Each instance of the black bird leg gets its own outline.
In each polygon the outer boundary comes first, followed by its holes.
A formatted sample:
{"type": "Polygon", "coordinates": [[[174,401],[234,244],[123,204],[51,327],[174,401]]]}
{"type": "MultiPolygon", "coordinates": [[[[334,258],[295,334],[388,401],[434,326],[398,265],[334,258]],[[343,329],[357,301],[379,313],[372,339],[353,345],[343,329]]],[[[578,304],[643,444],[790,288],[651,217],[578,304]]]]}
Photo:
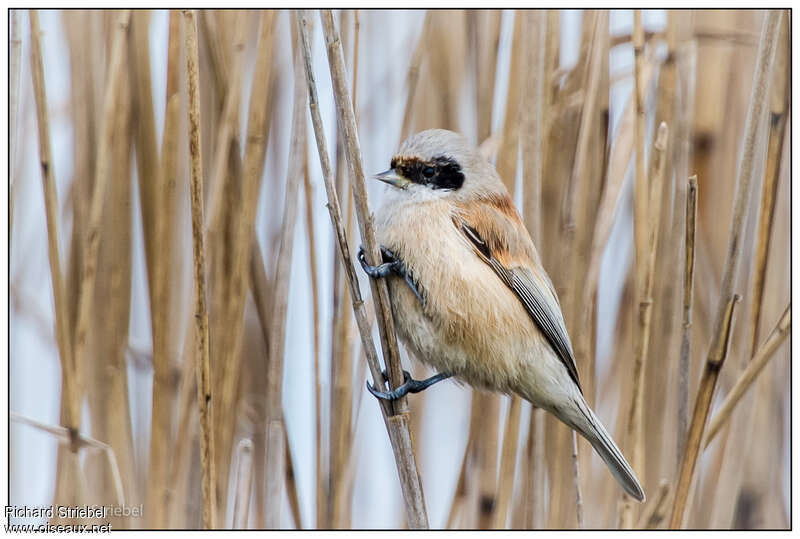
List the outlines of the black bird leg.
{"type": "Polygon", "coordinates": [[[390,275],[394,275],[403,278],[420,302],[424,304],[423,299],[413,279],[403,263],[394,253],[382,245],[381,248],[383,263],[376,266],[369,265],[366,261],[363,246],[359,250],[358,259],[366,274],[375,279],[384,278],[390,275]]]}
{"type": "MultiPolygon", "coordinates": [[[[413,379],[408,371],[403,370],[404,379],[404,383],[393,390],[386,392],[376,390],[367,380],[366,386],[369,392],[377,398],[391,401],[396,400],[410,393],[418,393],[435,384],[452,376],[453,375],[443,372],[423,380],[417,380],[413,379]]],[[[383,376],[386,377],[385,371],[383,376]]]]}

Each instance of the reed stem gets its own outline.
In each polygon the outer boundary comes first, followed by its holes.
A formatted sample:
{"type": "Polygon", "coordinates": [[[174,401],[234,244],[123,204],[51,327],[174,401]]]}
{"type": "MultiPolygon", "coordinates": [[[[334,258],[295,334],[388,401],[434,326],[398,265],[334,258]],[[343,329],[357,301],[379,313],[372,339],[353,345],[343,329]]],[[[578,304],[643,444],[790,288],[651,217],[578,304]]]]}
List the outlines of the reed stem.
{"type": "Polygon", "coordinates": [[[197,25],[195,12],[187,9],[184,13],[188,88],[189,114],[190,186],[191,215],[194,269],[195,333],[195,364],[199,419],[200,417],[203,514],[203,526],[207,529],[214,529],[216,525],[216,494],[214,430],[211,371],[209,353],[209,338],[208,315],[206,304],[205,250],[204,241],[204,208],[202,163],[201,154],[200,98],[199,93],[197,25]]]}

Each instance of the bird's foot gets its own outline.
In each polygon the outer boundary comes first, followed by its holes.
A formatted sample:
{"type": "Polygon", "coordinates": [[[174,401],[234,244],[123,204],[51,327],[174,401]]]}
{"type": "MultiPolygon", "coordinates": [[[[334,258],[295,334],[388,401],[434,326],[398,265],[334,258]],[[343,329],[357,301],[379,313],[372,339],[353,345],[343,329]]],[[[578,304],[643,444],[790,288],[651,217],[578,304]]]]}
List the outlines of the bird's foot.
{"type": "Polygon", "coordinates": [[[363,246],[359,248],[358,259],[366,274],[373,278],[383,278],[392,275],[396,275],[400,276],[405,272],[402,262],[388,248],[381,246],[381,250],[383,263],[373,266],[367,263],[363,246]]]}
{"type": "Polygon", "coordinates": [[[424,304],[422,296],[409,272],[403,263],[392,251],[381,245],[381,250],[383,263],[375,266],[368,264],[365,258],[363,246],[359,250],[358,255],[358,259],[366,274],[373,278],[384,278],[390,275],[395,275],[404,279],[422,305],[424,304]]]}
{"type": "MultiPolygon", "coordinates": [[[[409,393],[418,393],[435,384],[452,376],[453,375],[443,372],[423,380],[417,380],[413,379],[408,371],[403,370],[404,379],[404,383],[391,391],[385,392],[376,390],[367,380],[367,388],[370,393],[377,398],[385,400],[393,401],[403,397],[409,393]]],[[[386,377],[385,371],[383,376],[386,377]]]]}

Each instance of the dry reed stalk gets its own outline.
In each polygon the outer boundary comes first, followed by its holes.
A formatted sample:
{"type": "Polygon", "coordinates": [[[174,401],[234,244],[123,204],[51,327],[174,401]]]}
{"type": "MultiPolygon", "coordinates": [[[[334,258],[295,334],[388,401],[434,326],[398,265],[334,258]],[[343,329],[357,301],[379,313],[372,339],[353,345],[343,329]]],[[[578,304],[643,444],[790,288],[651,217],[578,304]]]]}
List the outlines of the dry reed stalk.
{"type": "Polygon", "coordinates": [[[728,393],[718,410],[709,423],[703,444],[703,449],[707,448],[716,435],[729,419],[733,411],[743,396],[751,386],[780,346],[789,335],[791,327],[791,305],[789,305],[767,338],[752,356],[746,367],[742,372],[734,385],[728,393]]]}
{"type": "Polygon", "coordinates": [[[280,501],[282,496],[284,463],[284,440],[282,422],[282,390],[286,329],[294,234],[297,211],[299,186],[302,179],[305,157],[305,127],[306,89],[302,81],[302,68],[300,51],[298,45],[295,57],[295,81],[291,139],[284,206],[284,215],[273,288],[269,351],[266,371],[267,455],[266,477],[267,481],[267,501],[266,528],[273,529],[280,528],[280,501]]]}
{"type": "Polygon", "coordinates": [[[546,511],[547,507],[545,501],[545,482],[546,478],[545,461],[545,442],[544,438],[545,434],[544,411],[539,409],[532,409],[531,412],[532,417],[530,426],[533,430],[533,443],[531,444],[530,457],[529,461],[533,463],[531,477],[533,482],[531,508],[526,527],[529,529],[540,528],[544,527],[546,511]]]}
{"type": "Polygon", "coordinates": [[[727,311],[732,311],[728,298],[737,297],[733,295],[734,281],[741,256],[741,245],[743,226],[747,213],[747,201],[754,172],[756,145],[760,124],[765,110],[770,74],[774,61],[781,11],[769,11],[766,16],[762,28],[745,126],[737,176],[724,270],[720,287],[720,299],[717,310],[711,344],[703,374],[681,466],[671,518],[670,527],[676,528],[682,525],[685,508],[714,388],[726,355],[730,318],[727,311]]]}
{"type": "Polygon", "coordinates": [[[715,337],[715,346],[721,347],[711,349],[700,381],[692,419],[687,436],[686,444],[679,473],[670,521],[670,529],[678,529],[682,524],[682,518],[688,498],[693,473],[699,453],[700,445],[719,370],[727,356],[731,331],[733,314],[735,305],[741,300],[741,296],[735,294],[726,304],[724,313],[721,338],[715,337]]]}
{"type": "MultiPolygon", "coordinates": [[[[679,34],[691,32],[685,23],[675,11],[667,11],[665,36],[666,55],[659,71],[659,78],[655,96],[655,125],[665,122],[670,127],[666,142],[664,180],[661,184],[661,215],[658,231],[657,260],[666,260],[681,249],[680,243],[672,237],[676,214],[683,214],[683,199],[676,196],[683,193],[683,179],[687,177],[682,170],[676,170],[681,162],[676,141],[681,128],[680,119],[676,117],[677,99],[677,64],[679,53],[679,34]],[[676,185],[677,178],[681,179],[681,186],[676,185]],[[670,250],[674,243],[676,250],[670,250]]],[[[654,478],[672,471],[662,467],[665,452],[669,453],[674,445],[667,439],[675,431],[667,426],[675,418],[668,406],[664,406],[672,394],[671,388],[675,370],[669,368],[665,384],[663,364],[657,361],[646,361],[644,368],[645,392],[648,396],[643,405],[642,412],[646,418],[663,417],[663,428],[658,428],[654,420],[646,421],[644,438],[646,459],[644,476],[654,478]]],[[[652,350],[672,350],[678,337],[673,321],[680,319],[675,285],[679,282],[679,264],[656,264],[653,276],[653,302],[651,327],[660,329],[651,333],[648,348],[652,350]]],[[[679,111],[677,115],[685,115],[692,112],[679,111]]]]}
{"type": "MultiPolygon", "coordinates": [[[[334,287],[332,297],[334,318],[331,324],[331,356],[329,372],[330,388],[329,396],[328,449],[328,462],[326,485],[329,493],[324,508],[324,527],[341,527],[340,513],[342,506],[340,495],[343,470],[346,462],[344,455],[348,450],[346,439],[349,434],[352,400],[345,397],[352,382],[347,375],[351,370],[346,343],[345,326],[349,321],[348,312],[350,308],[343,299],[346,293],[345,277],[339,262],[334,259],[333,264],[334,287]]],[[[337,135],[336,140],[335,174],[337,191],[343,193],[343,202],[345,207],[344,224],[346,233],[352,234],[353,212],[351,200],[352,189],[347,182],[347,167],[343,138],[337,135]]],[[[339,18],[343,49],[348,52],[353,41],[351,28],[354,14],[353,10],[341,10],[339,18]]],[[[313,35],[313,23],[309,28],[309,33],[313,35]]]]}
{"type": "MultiPolygon", "coordinates": [[[[352,413],[353,389],[353,359],[351,342],[352,320],[345,302],[337,300],[339,313],[333,326],[335,338],[333,360],[331,364],[331,407],[330,430],[331,434],[330,461],[330,506],[328,526],[339,529],[348,527],[351,513],[351,500],[347,495],[348,486],[347,475],[353,441],[352,413]]],[[[357,114],[358,48],[360,23],[357,10],[343,12],[341,22],[344,31],[342,35],[342,45],[345,49],[352,42],[352,80],[350,86],[353,90],[352,101],[353,111],[357,114]],[[354,19],[353,38],[349,36],[348,25],[350,13],[354,19]]],[[[337,166],[338,180],[343,185],[346,174],[346,160],[344,156],[344,145],[342,139],[337,138],[337,166]]],[[[347,204],[347,231],[352,233],[354,218],[353,204],[347,204]]],[[[338,290],[342,295],[346,286],[342,273],[337,266],[335,273],[337,277],[338,290]]],[[[351,198],[352,187],[348,185],[348,202],[351,198]]]]}
{"type": "MultiPolygon", "coordinates": [[[[594,16],[590,54],[588,58],[584,98],[580,109],[581,113],[575,157],[572,165],[570,187],[578,190],[574,198],[578,209],[573,208],[574,232],[570,229],[570,235],[575,235],[571,253],[570,282],[585,283],[591,249],[592,235],[605,179],[606,151],[608,132],[609,89],[608,84],[609,41],[608,36],[609,17],[607,11],[599,11],[594,16]]],[[[578,328],[594,328],[596,324],[594,309],[590,307],[594,302],[590,296],[585,303],[581,303],[580,287],[563,299],[573,332],[578,328]]],[[[594,360],[592,352],[594,330],[583,330],[575,332],[574,349],[576,360],[583,373],[594,373],[594,360]]],[[[595,376],[583,375],[583,389],[588,402],[593,403],[595,376]]],[[[583,458],[584,470],[588,474],[588,459],[583,458]]]]}
{"type": "MultiPolygon", "coordinates": [[[[94,182],[90,205],[85,250],[83,254],[75,331],[73,347],[73,375],[75,379],[75,390],[72,394],[72,399],[79,399],[72,403],[73,411],[80,410],[83,380],[83,367],[86,363],[88,328],[92,316],[99,249],[101,223],[111,165],[111,153],[115,123],[115,116],[118,112],[120,82],[122,73],[122,58],[125,48],[130,11],[122,11],[119,15],[114,34],[110,60],[108,79],[103,103],[102,133],[99,142],[94,182]]],[[[79,418],[74,424],[79,426],[79,418]]]]}
{"type": "MultiPolygon", "coordinates": [[[[525,74],[523,94],[524,101],[521,107],[521,121],[519,136],[519,150],[522,154],[523,180],[523,209],[524,221],[535,243],[542,241],[541,196],[544,149],[545,140],[543,134],[545,120],[549,113],[548,94],[545,90],[548,80],[547,71],[548,33],[546,13],[541,11],[517,11],[515,15],[514,43],[512,51],[512,70],[514,66],[514,54],[518,56],[516,65],[524,68],[525,74]],[[515,49],[524,47],[525,54],[515,49]]],[[[527,473],[522,485],[529,512],[531,500],[539,498],[532,492],[538,486],[531,481],[536,472],[543,469],[543,463],[533,460],[534,444],[542,442],[535,434],[534,412],[532,408],[526,455],[527,473]]],[[[512,71],[508,99],[512,99],[511,85],[515,77],[512,71]]],[[[500,497],[506,496],[502,483],[499,489],[500,497]]],[[[512,170],[516,171],[516,152],[514,154],[512,170]]],[[[507,103],[507,114],[516,114],[507,103]]],[[[511,125],[518,125],[512,120],[511,125]]]]}
{"type": "MultiPolygon", "coordinates": [[[[521,11],[515,11],[510,64],[509,82],[506,98],[506,106],[502,134],[502,139],[496,161],[496,168],[509,193],[513,196],[515,185],[517,166],[520,149],[521,130],[525,129],[526,121],[530,121],[530,102],[522,110],[521,105],[522,95],[535,94],[539,91],[538,79],[533,81],[535,86],[529,86],[534,75],[530,73],[533,68],[530,62],[532,57],[539,58],[538,52],[531,52],[525,45],[528,29],[523,26],[528,15],[521,11]],[[528,74],[525,81],[522,79],[524,74],[528,74]]],[[[538,128],[541,129],[541,121],[538,121],[538,128]]]]}
{"type": "MultiPolygon", "coordinates": [[[[238,141],[239,117],[244,61],[244,51],[246,32],[246,18],[243,11],[239,11],[235,22],[236,32],[233,47],[234,55],[232,61],[232,66],[225,90],[220,121],[219,131],[217,135],[210,182],[211,188],[208,205],[212,210],[209,226],[209,231],[218,229],[222,226],[223,212],[224,207],[221,201],[226,183],[225,177],[229,164],[230,149],[234,141],[238,141]]],[[[225,60],[217,60],[225,65],[225,60]]]]}
{"type": "Polygon", "coordinates": [[[325,491],[323,471],[322,411],[321,406],[322,390],[320,378],[320,338],[321,326],[318,277],[316,252],[317,246],[315,228],[313,198],[313,189],[310,178],[308,149],[306,148],[305,169],[303,174],[306,215],[306,223],[312,304],[313,344],[313,377],[315,432],[315,486],[317,510],[316,523],[318,529],[321,525],[320,510],[325,501],[325,491]]]}
{"type": "Polygon", "coordinates": [[[509,506],[513,488],[519,431],[521,407],[521,398],[516,395],[511,398],[508,414],[504,431],[497,490],[497,499],[492,522],[492,528],[497,529],[505,528],[509,510],[509,506]]]}
{"type": "MultiPolygon", "coordinates": [[[[102,12],[89,13],[71,13],[63,19],[68,37],[70,57],[70,91],[74,103],[71,112],[76,137],[87,140],[85,145],[76,145],[74,152],[75,174],[69,194],[73,215],[73,221],[69,247],[66,253],[66,289],[71,335],[73,339],[77,313],[77,308],[86,232],[91,183],[95,175],[95,166],[97,158],[99,110],[102,99],[97,97],[102,91],[102,85],[106,66],[96,48],[109,49],[108,45],[90,34],[102,35],[107,28],[101,27],[102,12]],[[85,62],[95,67],[87,78],[78,67],[85,62]],[[95,32],[85,32],[87,26],[95,32]]],[[[62,393],[62,402],[67,394],[62,393]]],[[[62,410],[67,407],[62,403],[62,410]]]]}
{"type": "Polygon", "coordinates": [[[466,477],[468,469],[468,464],[473,440],[472,436],[473,432],[471,431],[464,450],[457,482],[454,492],[447,518],[445,529],[454,529],[455,524],[465,500],[466,496],[466,477]]]}
{"type": "MultiPolygon", "coordinates": [[[[235,392],[240,376],[242,357],[244,292],[247,280],[243,273],[247,264],[241,257],[262,257],[258,242],[252,242],[253,254],[247,254],[245,223],[240,220],[244,214],[233,209],[248,206],[241,201],[242,164],[239,137],[239,109],[245,37],[249,34],[244,11],[233,12],[233,33],[223,35],[227,26],[222,17],[228,12],[219,12],[219,26],[208,16],[202,18],[204,43],[209,51],[215,100],[206,117],[212,117],[212,130],[217,129],[219,141],[211,165],[213,172],[208,216],[204,225],[208,237],[210,305],[212,329],[225,327],[227,331],[214,331],[211,336],[211,357],[217,358],[223,375],[217,379],[216,388],[220,395],[217,419],[217,444],[218,497],[223,503],[226,499],[223,490],[228,483],[233,446],[233,436],[236,422],[224,420],[234,416],[243,394],[235,392]],[[229,76],[228,62],[233,65],[234,75],[229,76]],[[231,47],[224,46],[231,41],[231,47]]],[[[220,516],[226,513],[225,504],[219,506],[220,516]]],[[[271,103],[273,94],[269,91],[266,100],[271,103]]]]}
{"type": "Polygon", "coordinates": [[[473,390],[473,399],[472,404],[475,421],[470,423],[470,430],[474,430],[476,434],[473,445],[472,476],[474,480],[472,484],[477,495],[475,511],[477,512],[477,528],[482,529],[487,529],[491,527],[494,517],[496,506],[500,423],[500,395],[486,392],[473,390]]]}
{"type": "Polygon", "coordinates": [[[366,311],[350,256],[350,251],[347,242],[347,237],[342,219],[338,196],[334,183],[332,171],[319,110],[317,91],[311,60],[310,44],[308,33],[309,22],[304,11],[299,17],[300,35],[302,41],[307,83],[309,91],[309,103],[317,146],[328,200],[327,206],[336,235],[338,251],[347,277],[354,312],[368,364],[375,383],[385,384],[375,349],[370,336],[370,325],[367,319],[366,311]]]}
{"type": "Polygon", "coordinates": [[[158,145],[155,127],[150,64],[148,28],[150,12],[136,10],[132,15],[130,61],[135,80],[134,99],[134,112],[136,120],[136,138],[135,142],[137,161],[137,172],[140,193],[148,282],[148,289],[151,295],[150,304],[154,303],[153,295],[156,289],[154,281],[157,272],[155,255],[158,239],[156,227],[158,204],[157,188],[159,167],[158,145]]]}
{"type": "Polygon", "coordinates": [[[432,16],[432,11],[428,10],[426,12],[421,32],[414,50],[406,77],[408,88],[404,110],[404,115],[400,133],[401,139],[405,139],[410,133],[411,124],[413,117],[414,109],[413,105],[420,73],[424,52],[431,26],[432,16]]]}
{"type": "MultiPolygon", "coordinates": [[[[523,41],[521,37],[517,43],[517,32],[522,33],[524,27],[525,37],[536,36],[525,40],[525,51],[524,62],[526,77],[523,93],[525,98],[521,113],[520,149],[522,156],[524,186],[523,191],[524,197],[523,208],[524,220],[535,243],[542,238],[541,209],[541,191],[544,149],[543,130],[543,121],[547,114],[545,99],[547,36],[547,25],[546,14],[540,11],[523,12],[518,12],[515,16],[525,21],[525,26],[515,24],[515,46],[523,41]]],[[[516,109],[507,108],[507,113],[516,113],[516,109]]],[[[516,166],[516,152],[512,161],[516,166]]],[[[520,50],[519,55],[521,61],[523,56],[520,50]]],[[[515,165],[510,170],[516,171],[515,165]]],[[[512,97],[509,89],[509,100],[512,97]]]]}
{"type": "MultiPolygon", "coordinates": [[[[362,238],[365,244],[365,255],[368,263],[378,263],[381,257],[372,225],[372,219],[368,207],[366,184],[354,115],[347,85],[347,80],[340,38],[334,24],[333,15],[330,10],[324,10],[320,13],[322,20],[340,129],[345,143],[346,154],[350,168],[355,206],[362,238]]],[[[387,369],[392,387],[396,387],[403,383],[402,369],[399,360],[399,353],[396,339],[386,283],[371,281],[371,289],[376,302],[376,310],[381,337],[382,346],[386,359],[387,369]]],[[[401,398],[391,404],[397,415],[407,411],[407,399],[401,398]]]]}
{"type": "Polygon", "coordinates": [[[22,42],[20,35],[20,10],[14,8],[11,12],[10,28],[9,92],[8,96],[9,104],[9,192],[9,252],[12,235],[13,221],[13,193],[15,180],[17,172],[17,151],[18,129],[20,78],[21,66],[22,42]]]}
{"type": "MultiPolygon", "coordinates": [[[[590,205],[589,194],[592,170],[589,163],[591,147],[592,127],[597,111],[603,63],[603,55],[608,51],[601,44],[608,28],[608,13],[603,11],[593,16],[591,46],[587,66],[587,77],[580,117],[575,155],[564,201],[564,214],[562,226],[568,235],[572,252],[570,268],[570,276],[579,278],[579,271],[587,265],[581,260],[583,252],[587,251],[589,246],[587,242],[591,240],[589,233],[591,228],[583,220],[589,220],[590,205]],[[577,212],[575,206],[576,198],[578,205],[577,212]]],[[[582,298],[577,294],[571,293],[561,300],[565,305],[567,314],[573,321],[573,329],[578,323],[578,316],[587,310],[578,308],[577,302],[582,298]]]]}
{"type": "Polygon", "coordinates": [[[769,257],[777,193],[788,112],[789,82],[788,71],[789,43],[788,34],[789,20],[787,15],[782,21],[773,70],[770,95],[769,135],[761,196],[761,206],[758,219],[753,273],[751,287],[751,308],[748,328],[747,357],[752,358],[756,351],[760,327],[766,274],[767,261],[769,257]]]}
{"type": "Polygon", "coordinates": [[[284,444],[285,475],[284,477],[290,509],[295,525],[296,529],[301,530],[303,529],[299,498],[295,473],[294,459],[291,450],[288,433],[286,426],[285,419],[282,414],[281,424],[283,432],[284,444]]]}
{"type": "Polygon", "coordinates": [[[666,123],[662,122],[659,126],[651,155],[651,178],[648,185],[641,186],[637,184],[636,189],[643,190],[649,210],[642,216],[647,220],[643,223],[635,221],[635,226],[644,227],[646,242],[643,266],[636,265],[640,285],[635,337],[635,352],[634,372],[639,376],[634,379],[634,393],[630,410],[628,433],[632,442],[632,458],[634,462],[638,461],[640,481],[644,481],[645,464],[644,417],[645,372],[651,337],[653,295],[659,227],[664,209],[661,198],[665,171],[668,130],[666,123]]]}
{"type": "MultiPolygon", "coordinates": [[[[644,354],[646,347],[645,325],[649,325],[651,301],[647,291],[647,272],[649,229],[649,197],[650,191],[645,174],[646,112],[644,106],[643,79],[644,35],[641,10],[634,10],[633,17],[634,86],[633,90],[635,107],[634,137],[635,155],[634,204],[634,229],[635,263],[637,315],[636,331],[634,331],[634,359],[632,372],[633,388],[629,410],[626,435],[633,470],[637,473],[640,480],[644,482],[643,412],[640,406],[644,389],[644,354]]],[[[623,493],[620,514],[620,523],[622,528],[630,529],[634,524],[635,519],[633,502],[627,494],[623,493]]]]}
{"type": "MultiPolygon", "coordinates": [[[[224,304],[224,319],[227,325],[226,332],[230,337],[225,343],[226,348],[219,351],[221,362],[225,358],[219,385],[220,391],[220,450],[219,461],[228,460],[233,440],[233,422],[224,420],[235,415],[239,379],[241,372],[241,337],[243,330],[243,316],[247,287],[247,265],[252,254],[255,219],[264,167],[271,116],[266,115],[274,95],[270,88],[273,69],[274,33],[276,14],[273,10],[262,11],[248,115],[247,134],[241,176],[239,210],[229,216],[233,236],[229,247],[232,266],[224,282],[216,283],[217,287],[227,284],[228,296],[224,304]]],[[[229,190],[218,201],[231,209],[233,193],[229,190]]],[[[230,148],[234,169],[238,165],[233,150],[238,147],[234,138],[230,148]]],[[[220,478],[227,478],[227,466],[221,473],[220,478]]],[[[278,429],[273,426],[274,436],[278,436],[278,429]]],[[[232,129],[231,137],[235,137],[237,129],[232,129]]]]}
{"type": "Polygon", "coordinates": [[[571,435],[572,439],[572,453],[573,475],[573,479],[576,489],[576,518],[578,529],[584,529],[583,503],[582,488],[581,490],[578,460],[578,452],[577,435],[575,431],[572,431],[571,435]]]}
{"type": "Polygon", "coordinates": [[[201,453],[203,508],[203,526],[207,529],[216,528],[216,496],[212,388],[208,336],[209,332],[206,296],[205,261],[203,223],[203,180],[201,162],[200,104],[198,68],[198,50],[196,16],[193,11],[187,9],[184,13],[185,44],[187,63],[188,95],[189,105],[189,143],[191,163],[190,180],[194,270],[195,318],[195,363],[197,392],[201,434],[201,453]]]}
{"type": "Polygon", "coordinates": [[[679,366],[679,381],[677,435],[677,455],[682,455],[684,450],[688,426],[689,372],[690,365],[694,283],[696,221],[697,213],[697,175],[689,177],[686,203],[685,222],[683,292],[682,325],[679,366]]]}
{"type": "Polygon", "coordinates": [[[481,142],[488,138],[491,134],[492,114],[493,110],[497,59],[502,17],[502,12],[498,10],[469,10],[467,15],[468,21],[472,22],[475,33],[473,44],[476,48],[474,56],[475,60],[477,111],[477,140],[481,142]]]}
{"type": "MultiPolygon", "coordinates": [[[[601,44],[608,27],[608,12],[589,11],[583,21],[581,48],[582,53],[575,69],[570,72],[564,87],[565,91],[572,91],[580,83],[584,96],[581,107],[570,114],[570,144],[574,144],[576,149],[572,163],[562,162],[562,166],[568,170],[569,180],[565,185],[561,194],[558,236],[559,247],[557,251],[560,265],[564,268],[561,277],[556,279],[559,298],[564,308],[565,319],[572,334],[577,335],[580,321],[587,309],[577,307],[581,296],[576,293],[571,283],[581,279],[580,274],[583,270],[580,262],[581,252],[588,241],[589,228],[584,221],[590,220],[590,191],[596,188],[590,178],[590,168],[587,164],[589,157],[589,142],[596,113],[603,61],[602,55],[608,51],[601,44]]],[[[568,509],[573,503],[580,485],[575,484],[574,468],[570,460],[571,434],[569,430],[559,425],[550,428],[555,437],[551,444],[559,457],[554,461],[553,480],[553,499],[558,501],[551,506],[550,525],[559,527],[572,524],[568,509]]],[[[578,356],[578,364],[584,364],[578,356]]]]}
{"type": "Polygon", "coordinates": [[[62,375],[62,391],[67,397],[61,401],[67,405],[61,410],[65,419],[64,423],[73,438],[79,434],[80,424],[80,411],[77,407],[77,385],[67,310],[66,295],[60,260],[58,242],[58,203],[53,166],[47,98],[43,66],[42,49],[38,13],[31,9],[29,16],[31,43],[31,69],[36,107],[39,142],[39,158],[45,207],[48,243],[48,254],[54,301],[54,320],[56,340],[61,361],[62,375]]]}
{"type": "MultiPolygon", "coordinates": [[[[346,235],[342,225],[338,199],[334,186],[318,105],[317,93],[311,61],[306,16],[303,12],[299,18],[299,33],[302,39],[311,114],[329,202],[328,207],[337,237],[339,251],[348,279],[351,297],[364,349],[372,374],[374,385],[380,389],[385,386],[374,345],[369,334],[365,310],[347,245],[346,235]]],[[[427,520],[418,472],[411,443],[407,416],[401,413],[385,419],[397,465],[407,510],[409,525],[414,528],[427,527],[427,520]]],[[[351,108],[345,119],[342,109],[352,105],[344,86],[342,54],[338,34],[333,27],[332,15],[329,11],[321,14],[330,56],[331,70],[337,97],[337,106],[340,110],[340,124],[344,124],[350,143],[354,142],[354,120],[351,108]]],[[[359,187],[353,189],[357,200],[361,196],[361,203],[365,202],[363,170],[355,177],[359,187]]],[[[359,157],[350,160],[353,167],[360,169],[361,162],[359,157]]],[[[382,403],[381,408],[385,417],[389,415],[390,407],[382,403]]],[[[359,207],[359,222],[365,216],[359,207]]],[[[373,244],[370,249],[377,248],[374,244],[374,232],[367,226],[373,235],[373,244]]],[[[376,260],[374,250],[370,254],[371,260],[376,260]]]]}
{"type": "MultiPolygon", "coordinates": [[[[690,114],[694,109],[694,90],[696,51],[694,47],[684,45],[678,59],[678,78],[680,82],[680,104],[677,108],[676,127],[676,138],[674,150],[677,155],[674,176],[678,179],[686,178],[689,173],[689,162],[692,149],[691,120],[690,114]]],[[[689,370],[692,363],[688,355],[685,365],[679,366],[678,375],[677,411],[675,469],[679,467],[685,441],[685,434],[688,426],[689,404],[689,370]]],[[[690,193],[689,184],[682,181],[676,181],[675,208],[673,223],[665,249],[669,252],[677,252],[681,240],[685,247],[687,215],[678,209],[682,203],[687,204],[690,196],[696,197],[697,193],[690,193]]],[[[680,295],[676,290],[682,281],[676,270],[674,276],[670,278],[666,285],[663,304],[666,306],[678,304],[671,299],[680,295]]],[[[691,26],[684,15],[680,22],[682,27],[691,26]]],[[[664,315],[663,319],[669,324],[672,317],[664,315]]],[[[696,208],[692,212],[696,223],[696,208]]],[[[684,271],[686,261],[684,258],[684,271]]],[[[692,203],[696,206],[696,200],[692,203]]]]}
{"type": "Polygon", "coordinates": [[[72,432],[70,429],[57,425],[49,425],[13,412],[9,412],[9,420],[25,424],[54,436],[60,443],[82,449],[92,449],[100,451],[104,454],[111,472],[116,503],[121,506],[125,505],[126,500],[123,490],[121,476],[113,448],[107,444],[91,437],[72,432]]]}
{"type": "MultiPolygon", "coordinates": [[[[107,330],[92,332],[89,345],[91,362],[88,366],[87,395],[91,414],[91,432],[95,438],[106,441],[114,450],[121,465],[115,470],[106,467],[107,455],[103,455],[104,461],[96,464],[88,460],[84,464],[90,481],[97,485],[94,490],[99,502],[115,498],[116,476],[124,477],[124,483],[128,491],[124,498],[133,500],[132,490],[134,479],[133,442],[125,352],[127,347],[131,300],[131,235],[132,221],[131,186],[132,128],[130,88],[127,83],[128,73],[123,71],[120,101],[115,120],[111,168],[114,179],[109,186],[107,210],[102,221],[103,238],[100,245],[93,317],[92,325],[107,330]]],[[[112,516],[112,526],[127,528],[129,518],[112,516]]]]}
{"type": "Polygon", "coordinates": [[[153,348],[153,381],[149,468],[147,489],[148,518],[151,526],[158,528],[166,526],[168,466],[174,404],[174,393],[172,385],[169,325],[170,299],[170,277],[168,268],[173,234],[173,211],[178,169],[178,144],[180,125],[180,84],[181,16],[172,10],[169,15],[169,29],[167,55],[167,69],[166,102],[160,166],[154,178],[143,180],[152,186],[153,203],[157,204],[157,210],[152,214],[154,221],[152,225],[154,231],[151,264],[154,270],[149,280],[153,290],[151,294],[151,308],[153,348]]]}
{"type": "Polygon", "coordinates": [[[250,501],[252,493],[253,449],[253,445],[251,441],[243,438],[238,445],[237,453],[238,457],[236,481],[234,505],[233,508],[233,529],[243,529],[247,528],[249,516],[250,501]]]}
{"type": "MultiPolygon", "coordinates": [[[[258,315],[259,325],[262,333],[262,337],[266,351],[270,348],[271,302],[270,296],[272,289],[266,274],[263,260],[260,254],[256,254],[255,250],[251,250],[249,272],[251,291],[258,315]]],[[[266,488],[266,458],[259,457],[255,459],[254,472],[255,479],[254,504],[256,511],[256,528],[265,528],[266,488]]],[[[266,455],[266,433],[264,427],[267,423],[264,398],[256,401],[253,423],[254,427],[253,441],[254,455],[266,455]]],[[[255,368],[254,378],[263,379],[262,369],[255,368]]],[[[258,387],[258,394],[261,395],[260,381],[258,387]]],[[[257,244],[257,239],[253,237],[253,244],[257,244]]],[[[258,367],[262,367],[263,362],[259,362],[258,367]]]]}
{"type": "Polygon", "coordinates": [[[634,528],[639,530],[648,529],[655,529],[665,517],[671,492],[670,486],[666,479],[662,479],[657,492],[652,501],[648,500],[647,509],[640,516],[634,528]]]}
{"type": "Polygon", "coordinates": [[[168,46],[167,97],[162,151],[164,160],[160,163],[155,123],[150,68],[149,41],[149,25],[150,13],[146,11],[134,11],[131,17],[131,46],[129,57],[133,79],[137,168],[143,227],[153,343],[153,365],[154,369],[152,417],[150,443],[150,469],[147,478],[146,504],[148,524],[157,528],[165,525],[165,511],[169,505],[167,485],[167,463],[171,429],[170,424],[171,403],[175,397],[171,384],[169,346],[170,281],[169,272],[175,202],[175,191],[178,161],[177,153],[178,125],[180,110],[179,77],[180,34],[177,26],[179,22],[171,15],[168,46]]]}
{"type": "MultiPolygon", "coordinates": [[[[626,171],[633,153],[634,139],[633,133],[635,120],[635,97],[631,95],[622,114],[617,131],[617,135],[611,145],[609,156],[607,160],[606,174],[607,180],[604,185],[596,216],[591,249],[584,292],[584,301],[588,302],[597,286],[602,258],[604,250],[610,236],[616,215],[626,171]]],[[[651,84],[654,70],[652,62],[647,62],[645,66],[645,79],[651,84]]]]}

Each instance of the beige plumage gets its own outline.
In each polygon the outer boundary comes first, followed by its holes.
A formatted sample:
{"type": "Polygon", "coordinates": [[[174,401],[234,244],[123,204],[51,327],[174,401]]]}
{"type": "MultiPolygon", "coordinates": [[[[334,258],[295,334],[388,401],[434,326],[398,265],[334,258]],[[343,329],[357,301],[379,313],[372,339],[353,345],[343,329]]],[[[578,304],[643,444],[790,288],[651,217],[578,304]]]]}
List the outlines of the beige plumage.
{"type": "Polygon", "coordinates": [[[644,500],[644,493],[628,463],[582,396],[571,346],[555,291],[540,262],[539,256],[503,184],[492,165],[461,136],[447,130],[430,130],[415,134],[405,141],[392,161],[392,169],[376,177],[391,184],[383,205],[375,214],[376,231],[379,242],[391,251],[410,277],[420,297],[402,278],[390,277],[389,286],[398,335],[414,356],[437,370],[476,387],[521,396],[533,404],[547,410],[584,436],[592,444],[623,488],[637,500],[644,500]]]}

